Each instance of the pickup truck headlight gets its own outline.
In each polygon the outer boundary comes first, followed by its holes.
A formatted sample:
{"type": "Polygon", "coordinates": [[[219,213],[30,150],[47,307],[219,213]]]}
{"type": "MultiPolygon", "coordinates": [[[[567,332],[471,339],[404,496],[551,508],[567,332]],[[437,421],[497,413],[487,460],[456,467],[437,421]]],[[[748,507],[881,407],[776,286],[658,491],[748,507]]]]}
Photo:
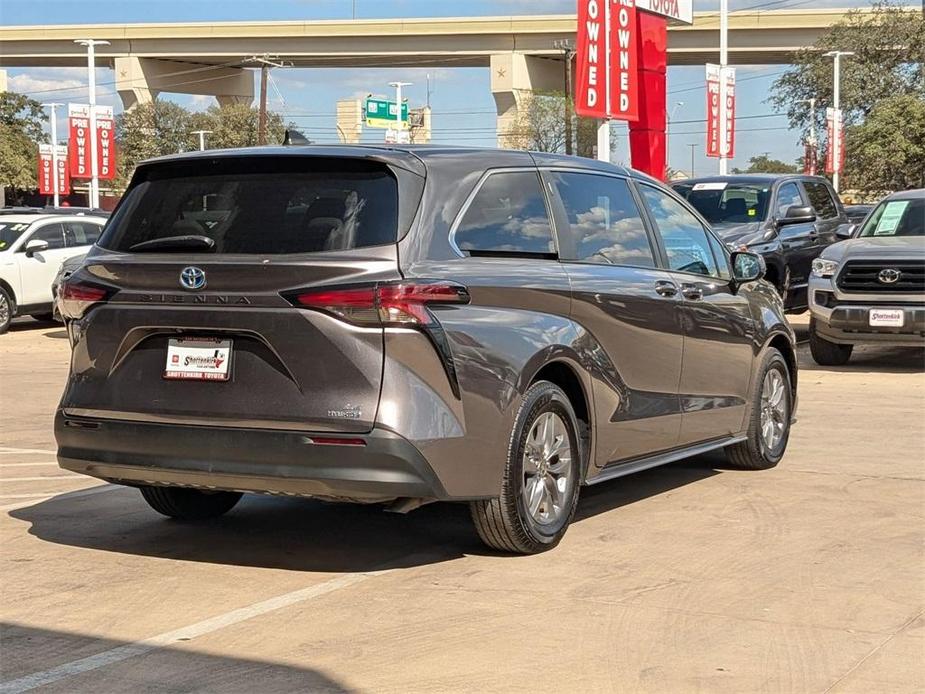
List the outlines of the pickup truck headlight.
{"type": "Polygon", "coordinates": [[[819,258],[817,258],[812,261],[812,274],[817,277],[822,278],[828,278],[833,276],[837,270],[839,265],[837,261],[835,261],[819,258]]]}

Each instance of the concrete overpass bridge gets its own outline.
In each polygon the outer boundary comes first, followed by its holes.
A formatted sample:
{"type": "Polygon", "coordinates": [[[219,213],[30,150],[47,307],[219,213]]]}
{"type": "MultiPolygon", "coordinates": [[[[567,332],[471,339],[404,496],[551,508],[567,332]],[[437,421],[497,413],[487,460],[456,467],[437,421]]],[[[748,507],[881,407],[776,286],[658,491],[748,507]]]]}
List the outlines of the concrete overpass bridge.
{"type": "MultiPolygon", "coordinates": [[[[111,45],[97,47],[98,64],[114,68],[116,87],[126,109],[149,101],[160,92],[214,95],[221,103],[253,100],[253,80],[246,57],[265,53],[278,56],[298,67],[491,67],[491,87],[498,109],[498,132],[504,132],[515,118],[522,96],[530,91],[563,89],[562,52],[554,47],[557,40],[575,38],[576,15],[561,15],[367,20],[117,24],[0,27],[0,67],[85,66],[85,50],[73,41],[82,38],[107,39],[111,45]]],[[[731,12],[729,24],[729,62],[739,65],[788,63],[794,50],[813,45],[820,33],[844,17],[848,9],[783,10],[731,12]]],[[[717,12],[695,12],[693,26],[669,26],[669,64],[696,65],[718,61],[719,21],[717,12]]]]}

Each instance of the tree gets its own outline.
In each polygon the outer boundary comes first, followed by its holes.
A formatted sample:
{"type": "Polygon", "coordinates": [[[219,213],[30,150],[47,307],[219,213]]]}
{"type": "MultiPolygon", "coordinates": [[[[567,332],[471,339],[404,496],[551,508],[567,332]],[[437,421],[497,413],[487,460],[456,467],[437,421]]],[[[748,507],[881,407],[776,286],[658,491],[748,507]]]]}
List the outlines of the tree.
{"type": "MultiPolygon", "coordinates": [[[[192,130],[204,130],[213,131],[208,135],[207,142],[209,149],[257,146],[259,110],[247,104],[232,103],[223,106],[213,105],[204,112],[192,114],[191,120],[192,130]]],[[[282,117],[274,112],[267,112],[267,142],[278,144],[282,143],[286,127],[282,117]]]]}
{"type": "Polygon", "coordinates": [[[748,167],[744,169],[733,168],[733,174],[766,173],[797,173],[798,169],[796,165],[788,164],[782,161],[770,158],[766,154],[755,156],[750,158],[748,167]]]}
{"type": "Polygon", "coordinates": [[[156,99],[151,102],[138,105],[134,108],[119,115],[116,121],[116,132],[118,151],[119,182],[124,186],[139,162],[153,157],[187,151],[190,147],[191,115],[188,110],[170,101],[156,99]]]}
{"type": "Polygon", "coordinates": [[[925,101],[911,94],[886,98],[876,105],[862,124],[849,127],[846,131],[846,160],[851,163],[846,176],[847,186],[871,194],[882,194],[890,191],[914,188],[925,188],[925,101]]]}
{"type": "Polygon", "coordinates": [[[15,189],[28,189],[35,188],[37,184],[36,175],[38,151],[38,144],[49,142],[44,130],[44,124],[48,119],[40,103],[21,94],[13,92],[0,92],[0,200],[3,199],[3,189],[7,187],[15,189]]]}
{"type": "MultiPolygon", "coordinates": [[[[888,0],[876,0],[873,14],[852,10],[845,19],[821,34],[813,47],[795,53],[792,66],[774,82],[769,101],[777,109],[786,112],[792,127],[807,135],[813,123],[818,132],[825,133],[825,109],[832,106],[833,88],[833,60],[823,55],[830,50],[854,51],[855,55],[842,60],[840,99],[846,125],[861,124],[881,101],[900,95],[911,95],[920,100],[925,98],[925,23],[921,11],[895,4],[888,0]],[[816,98],[816,111],[810,115],[807,100],[816,98]]],[[[855,164],[849,157],[846,162],[846,175],[850,176],[855,164]]],[[[845,142],[850,151],[851,143],[845,142]]]]}
{"type": "Polygon", "coordinates": [[[597,142],[597,120],[576,117],[572,99],[561,92],[534,92],[523,96],[518,109],[518,116],[509,129],[501,135],[505,146],[542,152],[560,153],[565,151],[565,119],[567,112],[572,120],[572,131],[575,138],[575,153],[580,156],[593,157],[597,142]]]}

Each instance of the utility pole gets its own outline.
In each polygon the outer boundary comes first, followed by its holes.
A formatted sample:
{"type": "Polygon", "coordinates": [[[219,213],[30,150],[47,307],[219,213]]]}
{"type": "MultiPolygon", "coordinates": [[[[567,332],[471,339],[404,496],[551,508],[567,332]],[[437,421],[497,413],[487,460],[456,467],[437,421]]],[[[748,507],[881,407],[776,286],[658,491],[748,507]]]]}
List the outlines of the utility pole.
{"type": "Polygon", "coordinates": [[[53,203],[56,208],[60,206],[58,157],[57,122],[56,109],[64,104],[60,103],[44,103],[42,106],[51,110],[50,124],[52,145],[53,188],[54,192],[53,203]]]}
{"type": "Polygon", "coordinates": [[[110,41],[87,39],[80,39],[73,42],[87,47],[88,85],[88,90],[90,117],[91,180],[90,191],[90,208],[99,208],[99,190],[98,167],[97,136],[96,109],[95,53],[95,45],[109,45],[110,41]]]}
{"type": "Polygon", "coordinates": [[[698,145],[694,143],[690,143],[687,145],[691,150],[691,167],[690,174],[691,178],[695,178],[694,165],[694,156],[695,158],[694,150],[698,145]]]}
{"type": "Polygon", "coordinates": [[[811,158],[809,162],[804,161],[804,171],[808,165],[810,175],[816,175],[816,162],[817,142],[815,117],[816,107],[815,109],[816,97],[804,100],[804,102],[809,104],[810,134],[809,132],[808,142],[811,158]]]}
{"type": "Polygon", "coordinates": [[[565,97],[564,105],[565,117],[565,154],[569,155],[573,154],[573,137],[571,101],[572,97],[572,61],[575,54],[574,46],[572,41],[567,40],[556,40],[553,46],[563,51],[564,61],[565,97]]]}
{"type": "Polygon", "coordinates": [[[840,110],[840,60],[842,56],[851,56],[856,54],[852,51],[836,51],[825,52],[824,57],[833,57],[833,106],[835,113],[833,128],[834,141],[829,143],[829,147],[833,149],[833,172],[832,183],[835,191],[839,193],[839,179],[841,156],[841,130],[843,125],[840,110]]]}
{"type": "Polygon", "coordinates": [[[199,147],[200,151],[204,151],[206,147],[205,146],[205,135],[212,133],[214,131],[198,130],[191,133],[195,135],[198,135],[199,139],[199,147]]]}
{"type": "Polygon", "coordinates": [[[278,67],[278,68],[290,66],[292,63],[280,62],[278,56],[270,56],[266,54],[260,56],[252,56],[244,62],[260,63],[261,67],[260,72],[260,88],[258,118],[258,126],[257,145],[263,145],[267,144],[267,85],[270,68],[278,67]]]}
{"type": "Polygon", "coordinates": [[[720,103],[719,126],[720,136],[719,159],[719,174],[725,176],[727,172],[727,157],[728,145],[727,140],[728,130],[726,102],[727,98],[727,89],[726,74],[728,59],[728,0],[720,0],[720,72],[719,99],[720,103]]]}

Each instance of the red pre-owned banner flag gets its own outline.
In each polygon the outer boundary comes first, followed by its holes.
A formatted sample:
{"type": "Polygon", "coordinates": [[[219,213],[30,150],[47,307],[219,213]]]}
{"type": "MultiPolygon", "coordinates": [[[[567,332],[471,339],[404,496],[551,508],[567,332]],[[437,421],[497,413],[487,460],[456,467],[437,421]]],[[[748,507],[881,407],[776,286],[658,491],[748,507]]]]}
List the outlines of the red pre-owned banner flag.
{"type": "Polygon", "coordinates": [[[575,112],[582,116],[605,119],[638,120],[637,58],[636,37],[637,28],[635,0],[578,0],[578,22],[576,60],[577,65],[575,95],[575,112]]]}
{"type": "Polygon", "coordinates": [[[723,69],[723,74],[726,84],[726,102],[725,106],[726,112],[726,128],[725,147],[723,153],[725,157],[730,158],[734,157],[735,149],[735,68],[727,67],[723,69]]]}
{"type": "MultiPolygon", "coordinates": [[[[38,173],[39,193],[43,195],[54,195],[53,155],[52,145],[43,144],[39,146],[38,173]]],[[[63,146],[58,146],[58,192],[65,195],[70,192],[70,184],[67,167],[67,149],[63,146]]]]}
{"type": "Polygon", "coordinates": [[[735,130],[735,70],[729,67],[722,68],[718,65],[712,64],[706,64],[707,130],[706,157],[718,157],[723,156],[730,158],[734,156],[735,130]],[[725,107],[726,128],[725,137],[721,132],[721,111],[725,107]],[[721,92],[720,88],[721,80],[725,80],[726,86],[725,105],[721,104],[721,92]]]}
{"type": "Polygon", "coordinates": [[[845,155],[844,148],[844,134],[843,113],[840,108],[839,110],[830,107],[826,109],[827,135],[828,144],[826,158],[826,165],[825,169],[826,173],[842,172],[844,168],[845,155]]]}
{"type": "Polygon", "coordinates": [[[115,178],[115,160],[114,129],[113,108],[108,106],[96,106],[97,139],[97,154],[98,176],[99,180],[111,180],[115,178]]]}
{"type": "Polygon", "coordinates": [[[719,157],[720,153],[720,65],[706,64],[706,90],[707,136],[706,149],[705,153],[707,157],[719,157]]]}
{"type": "Polygon", "coordinates": [[[69,171],[70,175],[75,178],[91,178],[90,148],[90,109],[88,104],[68,104],[68,114],[69,132],[68,149],[69,171]]]}

